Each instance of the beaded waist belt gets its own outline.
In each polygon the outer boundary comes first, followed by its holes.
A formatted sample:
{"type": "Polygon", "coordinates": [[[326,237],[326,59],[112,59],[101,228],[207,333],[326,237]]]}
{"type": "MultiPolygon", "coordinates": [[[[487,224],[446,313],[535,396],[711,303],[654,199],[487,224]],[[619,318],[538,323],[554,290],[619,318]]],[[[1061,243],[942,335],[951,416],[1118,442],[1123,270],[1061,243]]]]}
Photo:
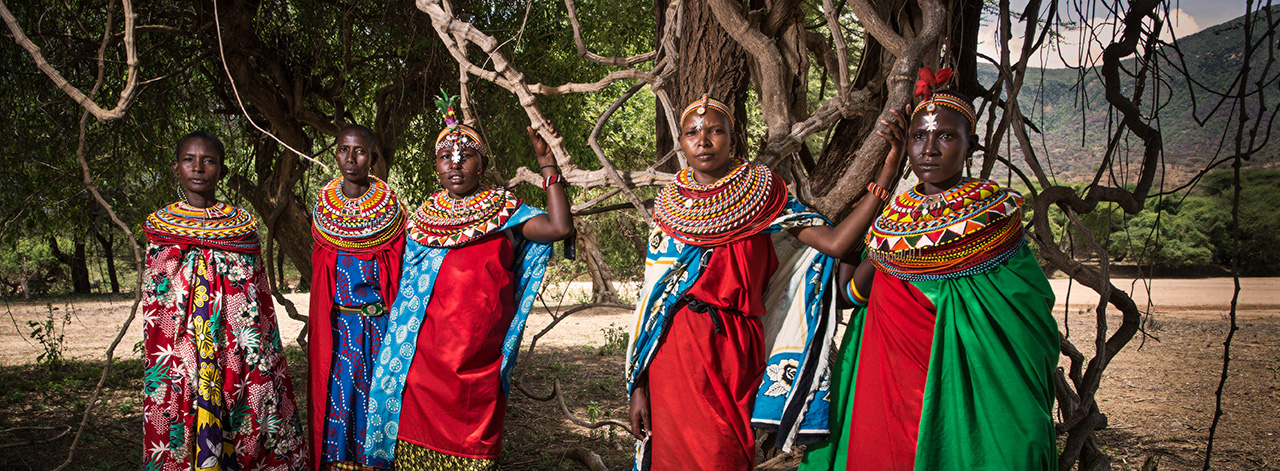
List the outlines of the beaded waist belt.
{"type": "Polygon", "coordinates": [[[366,317],[378,317],[386,314],[387,310],[384,303],[376,303],[358,307],[352,307],[337,305],[334,306],[340,313],[351,314],[359,314],[366,317]]]}

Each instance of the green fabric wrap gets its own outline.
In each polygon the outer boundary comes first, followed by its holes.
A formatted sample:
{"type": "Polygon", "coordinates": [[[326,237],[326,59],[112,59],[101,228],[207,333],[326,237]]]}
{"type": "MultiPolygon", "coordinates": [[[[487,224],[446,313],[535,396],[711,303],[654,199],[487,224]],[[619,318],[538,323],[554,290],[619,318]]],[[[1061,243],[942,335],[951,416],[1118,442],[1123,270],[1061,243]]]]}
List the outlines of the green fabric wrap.
{"type": "MultiPolygon", "coordinates": [[[[1053,426],[1053,402],[1052,373],[1058,361],[1059,333],[1051,312],[1055,296],[1029,248],[1025,247],[1011,259],[986,272],[957,278],[910,282],[937,307],[916,452],[915,470],[963,469],[968,470],[1056,470],[1056,433],[1053,426]]],[[[840,361],[834,365],[832,388],[833,406],[832,441],[811,445],[800,470],[845,469],[849,444],[844,442],[853,396],[865,309],[858,309],[851,319],[843,341],[840,361]]]]}
{"type": "Polygon", "coordinates": [[[836,470],[845,469],[848,452],[848,442],[842,438],[848,429],[848,418],[852,412],[854,385],[857,373],[857,362],[866,313],[866,306],[854,310],[844,333],[838,358],[833,363],[830,383],[831,415],[829,422],[832,435],[830,440],[808,445],[799,470],[836,470]]]}

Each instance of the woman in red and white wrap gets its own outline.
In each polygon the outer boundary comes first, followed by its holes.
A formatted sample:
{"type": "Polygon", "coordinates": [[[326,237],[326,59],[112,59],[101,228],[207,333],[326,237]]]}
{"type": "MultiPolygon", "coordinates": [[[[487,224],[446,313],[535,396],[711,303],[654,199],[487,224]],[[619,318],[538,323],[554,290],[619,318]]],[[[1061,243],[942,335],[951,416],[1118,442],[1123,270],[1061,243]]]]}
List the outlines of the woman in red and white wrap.
{"type": "MultiPolygon", "coordinates": [[[[691,103],[682,113],[678,142],[689,164],[655,198],[653,228],[649,237],[645,274],[628,348],[627,365],[631,424],[638,437],[635,468],[639,470],[746,470],[755,467],[754,427],[778,431],[777,447],[785,448],[827,437],[826,379],[838,314],[835,301],[836,263],[858,244],[875,208],[856,207],[851,218],[836,226],[789,196],[783,180],[766,166],[742,161],[745,143],[729,106],[706,96],[691,103]]],[[[892,180],[897,163],[893,163],[880,178],[892,180]]]]}

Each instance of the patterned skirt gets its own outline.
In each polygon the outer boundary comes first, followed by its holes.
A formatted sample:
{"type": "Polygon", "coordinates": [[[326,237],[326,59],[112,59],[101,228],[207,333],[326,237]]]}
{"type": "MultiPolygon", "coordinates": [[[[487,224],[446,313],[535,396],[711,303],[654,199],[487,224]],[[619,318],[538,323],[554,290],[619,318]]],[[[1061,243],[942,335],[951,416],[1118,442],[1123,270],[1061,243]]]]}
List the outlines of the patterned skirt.
{"type": "Polygon", "coordinates": [[[364,451],[364,441],[367,424],[367,407],[370,381],[375,359],[379,353],[387,322],[384,305],[380,303],[357,308],[335,306],[332,326],[333,342],[333,351],[327,400],[323,449],[323,461],[334,469],[352,470],[380,468],[366,466],[369,462],[364,451]]]}
{"type": "Polygon", "coordinates": [[[156,471],[225,470],[307,470],[306,449],[267,283],[255,255],[208,248],[150,244],[148,250],[143,299],[145,359],[144,398],[144,469],[156,471]]]}

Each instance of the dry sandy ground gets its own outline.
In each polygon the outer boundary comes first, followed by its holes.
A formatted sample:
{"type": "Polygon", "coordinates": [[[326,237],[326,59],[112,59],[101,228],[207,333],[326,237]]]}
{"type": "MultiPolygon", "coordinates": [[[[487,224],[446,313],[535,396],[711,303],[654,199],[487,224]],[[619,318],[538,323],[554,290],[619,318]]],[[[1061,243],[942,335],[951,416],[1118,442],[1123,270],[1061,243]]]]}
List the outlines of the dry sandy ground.
{"type": "MultiPolygon", "coordinates": [[[[1136,337],[1108,366],[1099,395],[1100,408],[1109,418],[1109,428],[1100,434],[1100,444],[1115,460],[1115,469],[1136,469],[1147,456],[1160,456],[1160,470],[1199,469],[1214,408],[1214,395],[1222,368],[1222,342],[1228,330],[1227,313],[1233,292],[1232,279],[1200,279],[1115,280],[1115,285],[1131,293],[1140,307],[1152,303],[1146,327],[1151,337],[1136,337]]],[[[1215,469],[1280,469],[1280,278],[1242,279],[1238,310],[1239,326],[1232,349],[1231,375],[1224,392],[1224,411],[1215,445],[1215,469]]],[[[66,355],[78,358],[100,358],[128,315],[132,299],[54,301],[58,320],[69,310],[72,318],[65,330],[66,355]]],[[[566,318],[539,340],[539,345],[553,348],[604,345],[606,331],[621,329],[630,321],[630,310],[598,307],[566,318]]],[[[41,344],[29,338],[28,321],[42,321],[49,315],[45,302],[8,302],[0,323],[0,366],[31,362],[42,352],[41,344]]],[[[1088,356],[1091,352],[1097,295],[1088,289],[1064,280],[1051,280],[1059,303],[1054,312],[1065,334],[1088,356]]],[[[117,356],[130,356],[142,338],[136,320],[116,350],[117,356]]],[[[543,310],[532,315],[525,338],[526,344],[552,320],[543,310]]],[[[283,337],[295,339],[302,325],[279,310],[283,337]]],[[[288,295],[300,312],[306,312],[307,294],[288,295]]],[[[1120,323],[1117,315],[1108,320],[1112,330],[1120,323]]]]}

